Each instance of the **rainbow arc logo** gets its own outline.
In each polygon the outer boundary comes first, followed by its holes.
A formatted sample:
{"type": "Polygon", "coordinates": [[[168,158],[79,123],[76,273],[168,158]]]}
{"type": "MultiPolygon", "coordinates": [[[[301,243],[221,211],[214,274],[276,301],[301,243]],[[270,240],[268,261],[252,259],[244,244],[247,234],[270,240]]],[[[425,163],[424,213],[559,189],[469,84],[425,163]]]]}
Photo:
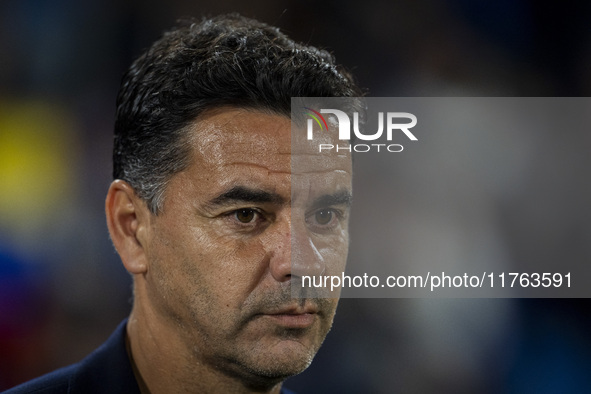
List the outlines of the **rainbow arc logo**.
{"type": "Polygon", "coordinates": [[[322,115],[317,111],[313,109],[308,107],[303,108],[307,110],[312,112],[306,112],[306,115],[308,115],[312,117],[316,122],[319,126],[322,132],[324,129],[328,130],[327,122],[326,121],[322,115]]]}

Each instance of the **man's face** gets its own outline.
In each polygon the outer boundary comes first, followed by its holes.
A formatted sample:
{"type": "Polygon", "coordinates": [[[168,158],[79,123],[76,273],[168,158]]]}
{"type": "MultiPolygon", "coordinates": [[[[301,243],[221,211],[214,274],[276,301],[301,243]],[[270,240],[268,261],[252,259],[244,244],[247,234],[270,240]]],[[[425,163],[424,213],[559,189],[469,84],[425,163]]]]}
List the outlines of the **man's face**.
{"type": "Polygon", "coordinates": [[[348,215],[351,190],[351,160],[349,154],[323,154],[321,161],[313,148],[308,152],[306,142],[292,150],[290,134],[290,118],[260,112],[228,108],[210,112],[200,117],[191,130],[191,163],[187,169],[173,176],[166,188],[163,210],[158,216],[151,216],[147,242],[144,247],[148,263],[146,278],[149,304],[159,318],[167,322],[171,335],[179,335],[196,360],[235,375],[277,379],[299,373],[308,366],[332,325],[338,299],[318,298],[291,298],[291,285],[297,274],[326,275],[336,274],[344,269],[348,245],[348,215]]]}

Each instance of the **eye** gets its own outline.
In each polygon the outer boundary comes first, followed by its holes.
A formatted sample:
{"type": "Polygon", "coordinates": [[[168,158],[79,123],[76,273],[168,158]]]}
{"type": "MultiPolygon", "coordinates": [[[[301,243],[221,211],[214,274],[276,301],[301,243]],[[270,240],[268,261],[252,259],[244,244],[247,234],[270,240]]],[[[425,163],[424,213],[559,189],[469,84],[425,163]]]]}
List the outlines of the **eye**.
{"type": "Polygon", "coordinates": [[[244,207],[231,210],[221,214],[221,218],[225,226],[224,228],[231,232],[238,234],[245,234],[254,235],[259,233],[265,229],[273,220],[273,213],[266,212],[259,208],[253,207],[244,207]]]}
{"type": "Polygon", "coordinates": [[[256,217],[258,213],[253,209],[248,208],[244,208],[235,211],[234,215],[237,220],[242,223],[251,223],[256,217]]]}
{"type": "Polygon", "coordinates": [[[322,208],[312,212],[307,216],[306,221],[311,228],[317,231],[327,231],[337,226],[342,218],[343,213],[338,210],[331,208],[322,208]]]}
{"type": "Polygon", "coordinates": [[[334,214],[333,210],[327,209],[317,210],[314,216],[316,223],[320,225],[326,225],[330,223],[333,218],[334,214]]]}

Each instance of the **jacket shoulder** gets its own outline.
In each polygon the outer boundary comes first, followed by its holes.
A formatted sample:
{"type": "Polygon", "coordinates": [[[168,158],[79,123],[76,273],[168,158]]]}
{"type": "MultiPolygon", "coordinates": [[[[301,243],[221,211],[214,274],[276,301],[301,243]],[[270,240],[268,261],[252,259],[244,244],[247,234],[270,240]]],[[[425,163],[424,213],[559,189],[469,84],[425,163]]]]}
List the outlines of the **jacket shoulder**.
{"type": "Polygon", "coordinates": [[[139,393],[139,389],[135,380],[125,345],[125,335],[126,319],[119,326],[108,340],[83,360],[78,363],[60,369],[15,387],[3,393],[6,394],[84,394],[123,393],[128,394],[139,393]]]}
{"type": "Polygon", "coordinates": [[[69,383],[72,376],[74,376],[78,368],[78,364],[74,364],[69,366],[62,368],[17,386],[4,392],[4,394],[23,394],[27,393],[52,394],[60,394],[69,392],[69,383]]]}

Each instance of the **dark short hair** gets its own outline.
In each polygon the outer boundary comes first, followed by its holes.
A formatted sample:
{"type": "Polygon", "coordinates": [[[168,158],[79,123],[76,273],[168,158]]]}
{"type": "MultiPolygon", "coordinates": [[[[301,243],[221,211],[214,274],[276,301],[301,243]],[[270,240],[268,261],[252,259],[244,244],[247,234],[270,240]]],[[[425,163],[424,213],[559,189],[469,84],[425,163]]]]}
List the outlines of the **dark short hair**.
{"type": "Polygon", "coordinates": [[[231,106],[261,110],[290,116],[291,97],[354,97],[362,95],[350,75],[335,63],[333,56],[326,51],[294,42],[276,28],[236,14],[229,14],[196,22],[192,20],[185,21],[166,33],[134,62],[123,78],[117,101],[113,162],[113,177],[127,181],[155,215],[162,209],[164,190],[171,176],[187,167],[189,159],[186,128],[205,110],[222,106],[231,106]]]}

